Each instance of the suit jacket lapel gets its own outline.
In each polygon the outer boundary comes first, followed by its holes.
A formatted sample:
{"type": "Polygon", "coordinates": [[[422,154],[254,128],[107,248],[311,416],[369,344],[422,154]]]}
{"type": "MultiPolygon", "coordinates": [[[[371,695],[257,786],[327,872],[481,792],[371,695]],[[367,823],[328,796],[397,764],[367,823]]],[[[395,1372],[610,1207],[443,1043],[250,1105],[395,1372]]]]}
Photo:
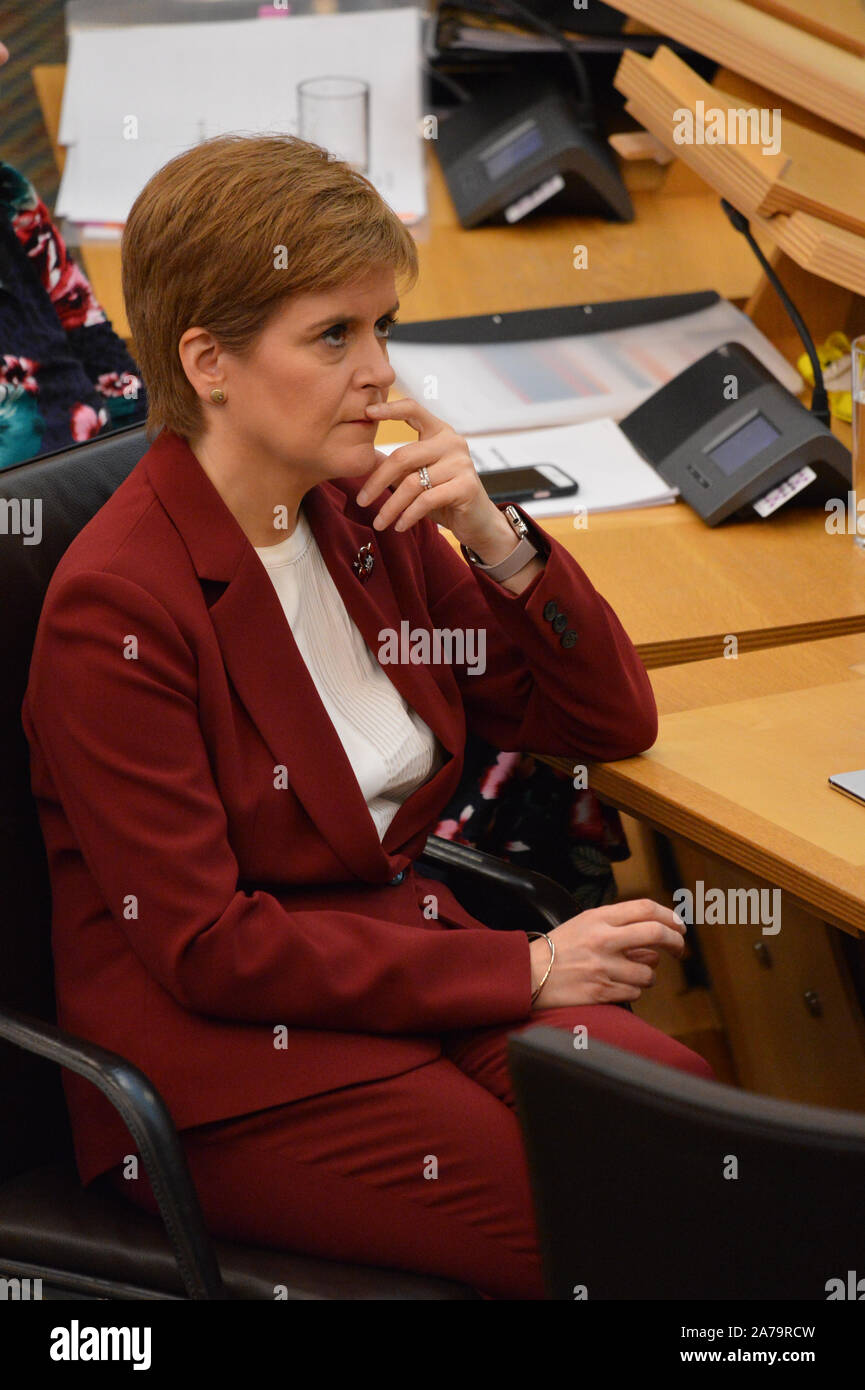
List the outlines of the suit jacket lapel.
{"type": "MultiPolygon", "coordinates": [[[[370,526],[345,515],[346,494],[330,484],[320,484],[307,494],[303,505],[318,546],[350,616],[376,658],[381,646],[379,635],[384,628],[398,633],[404,619],[413,627],[425,624],[428,618],[414,593],[398,599],[380,552],[382,536],[370,526]],[[351,566],[362,546],[372,542],[375,562],[367,580],[361,583],[351,566]]],[[[405,801],[392,821],[381,843],[385,854],[392,854],[424,830],[457,788],[462,762],[454,756],[463,744],[462,708],[454,709],[440,687],[432,666],[399,662],[385,665],[386,674],[410,707],[416,711],[438,738],[446,753],[440,769],[405,801]]],[[[393,534],[392,543],[406,540],[393,534]]]]}
{"type": "MultiPolygon", "coordinates": [[[[163,431],[146,456],[150,481],[184,540],[200,579],[221,582],[226,586],[209,611],[233,686],[273,755],[275,765],[286,765],[288,779],[314,823],[337,855],[357,877],[378,880],[390,876],[389,854],[422,830],[453,791],[459,774],[453,758],[406,801],[381,843],[355,775],[294,639],[271,581],[243,531],[183,439],[163,431]]],[[[378,534],[372,527],[345,516],[346,493],[324,482],[307,493],[303,506],[327,567],[351,617],[375,655],[382,628],[398,629],[404,614],[378,552],[378,534]],[[371,541],[379,560],[366,583],[361,583],[351,566],[361,547],[371,541]]],[[[453,711],[428,667],[403,664],[384,668],[395,686],[435,733],[449,753],[454,753],[460,738],[453,711]]]]}

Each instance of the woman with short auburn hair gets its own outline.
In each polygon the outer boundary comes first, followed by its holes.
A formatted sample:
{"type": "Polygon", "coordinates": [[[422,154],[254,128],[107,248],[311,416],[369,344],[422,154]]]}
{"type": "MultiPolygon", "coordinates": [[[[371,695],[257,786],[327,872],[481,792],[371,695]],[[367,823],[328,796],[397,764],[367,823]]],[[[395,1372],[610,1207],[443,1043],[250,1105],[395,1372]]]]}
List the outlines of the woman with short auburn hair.
{"type": "MultiPolygon", "coordinates": [[[[226,1238],[339,1260],[449,1277],[495,1299],[544,1297],[527,1168],[506,1063],[506,1034],[542,1022],[595,1037],[709,1078],[704,1060],[618,1006],[652,985],[661,950],[681,956],[684,926],[668,908],[643,900],[581,912],[545,935],[491,930],[414,863],[460,780],[467,731],[498,746],[585,760],[630,757],[653,743],[658,722],[647,674],[619,621],[573,557],[518,506],[494,505],[481,486],[464,439],[415,400],[386,401],[394,379],[386,343],[398,306],[397,283],[418,275],[413,238],[367,179],[314,145],[275,135],[219,137],[177,156],[151,179],[134,204],[123,237],[123,289],[149,402],[149,451],[62,557],[45,599],[23,713],[52,882],[54,954],[59,1023],[139,1064],[170,1105],[211,1232],[226,1238]],[[378,419],[405,419],[419,437],[386,456],[373,447],[378,419]],[[416,658],[442,632],[467,639],[447,662],[416,658]],[[384,657],[407,624],[415,656],[384,657]]],[[[133,1202],[158,1210],[126,1129],[96,1089],[64,1072],[80,1177],[86,1185],[102,1174],[133,1202]]]]}
{"type": "Polygon", "coordinates": [[[191,325],[205,324],[224,348],[238,355],[249,349],[275,312],[290,298],[351,283],[375,265],[388,266],[411,287],[418,275],[417,251],[411,234],[366,178],[313,144],[283,136],[246,137],[231,135],[209,140],[171,161],[151,179],[130,210],[122,241],[122,283],[128,317],[150,391],[149,435],[165,427],[189,439],[202,432],[205,408],[189,379],[176,347],[191,325]]]}

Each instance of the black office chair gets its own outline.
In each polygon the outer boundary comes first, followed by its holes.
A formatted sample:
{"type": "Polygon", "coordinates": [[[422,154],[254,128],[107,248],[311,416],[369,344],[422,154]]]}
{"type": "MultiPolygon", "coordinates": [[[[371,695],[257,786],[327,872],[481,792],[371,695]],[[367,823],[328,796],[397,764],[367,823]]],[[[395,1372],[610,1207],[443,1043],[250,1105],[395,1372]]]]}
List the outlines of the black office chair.
{"type": "MultiPolygon", "coordinates": [[[[148,446],[142,426],[134,426],[72,449],[45,456],[0,473],[0,516],[9,519],[0,539],[3,669],[0,685],[0,870],[3,898],[0,933],[0,1133],[0,1276],[43,1281],[43,1297],[134,1299],[273,1299],[276,1286],[286,1286],[288,1299],[479,1299],[476,1290],[447,1280],[402,1271],[341,1264],[300,1255],[210,1240],[177,1133],[165,1104],[143,1073],[120,1057],[56,1028],[50,943],[50,885],[35,803],[30,793],[28,748],[19,717],[39,614],[51,574],[67,546],[135,466],[148,446]],[[122,1198],[101,1178],[85,1190],[78,1179],[59,1068],[65,1067],[89,1078],[111,1100],[128,1125],[158,1201],[164,1224],[122,1198]],[[42,542],[28,546],[15,530],[15,502],[39,498],[42,505],[42,542]]],[[[514,869],[484,853],[431,837],[420,864],[477,907],[480,900],[492,925],[550,928],[574,914],[574,901],[564,888],[539,874],[514,869]]]]}
{"type": "Polygon", "coordinates": [[[541,1026],[507,1037],[508,1059],[530,1170],[548,1297],[559,1300],[826,1300],[833,1278],[847,1287],[849,1270],[865,1277],[865,1115],[774,1099],[706,1080],[598,1041],[579,1051],[564,1031],[541,1026]]]}

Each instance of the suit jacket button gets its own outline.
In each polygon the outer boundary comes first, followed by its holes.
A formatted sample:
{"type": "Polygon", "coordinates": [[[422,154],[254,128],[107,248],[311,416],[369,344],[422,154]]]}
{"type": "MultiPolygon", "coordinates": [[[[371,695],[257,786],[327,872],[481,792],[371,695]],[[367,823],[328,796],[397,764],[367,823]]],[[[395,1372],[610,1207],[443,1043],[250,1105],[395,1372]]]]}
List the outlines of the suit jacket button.
{"type": "Polygon", "coordinates": [[[561,636],[561,645],[565,648],[570,648],[574,646],[577,640],[577,633],[573,630],[568,630],[561,636]]]}
{"type": "Polygon", "coordinates": [[[403,869],[390,880],[390,886],[395,886],[401,884],[404,880],[406,876],[406,870],[403,869]]]}
{"type": "Polygon", "coordinates": [[[567,619],[565,615],[560,612],[554,619],[552,623],[553,630],[557,633],[562,633],[567,627],[567,619]]]}
{"type": "Polygon", "coordinates": [[[546,604],[543,610],[543,616],[546,621],[551,622],[558,616],[558,609],[556,603],[550,599],[546,604]]]}

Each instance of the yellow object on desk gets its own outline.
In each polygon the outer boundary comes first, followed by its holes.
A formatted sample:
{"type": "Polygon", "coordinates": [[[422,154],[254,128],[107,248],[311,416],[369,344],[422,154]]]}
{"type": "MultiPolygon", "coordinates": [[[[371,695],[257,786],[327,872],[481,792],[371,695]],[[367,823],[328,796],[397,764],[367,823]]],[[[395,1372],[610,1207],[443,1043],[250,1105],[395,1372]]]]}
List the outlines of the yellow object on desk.
{"type": "MultiPolygon", "coordinates": [[[[818,360],[824,371],[824,382],[826,386],[830,412],[832,416],[848,423],[852,423],[852,395],[850,383],[851,342],[843,332],[837,331],[829,335],[822,345],[817,347],[818,360]],[[848,383],[841,389],[832,389],[832,379],[848,383]],[[836,367],[835,372],[827,371],[834,363],[836,367]]],[[[814,374],[808,354],[804,353],[797,360],[797,368],[809,385],[814,386],[814,374]]]]}

